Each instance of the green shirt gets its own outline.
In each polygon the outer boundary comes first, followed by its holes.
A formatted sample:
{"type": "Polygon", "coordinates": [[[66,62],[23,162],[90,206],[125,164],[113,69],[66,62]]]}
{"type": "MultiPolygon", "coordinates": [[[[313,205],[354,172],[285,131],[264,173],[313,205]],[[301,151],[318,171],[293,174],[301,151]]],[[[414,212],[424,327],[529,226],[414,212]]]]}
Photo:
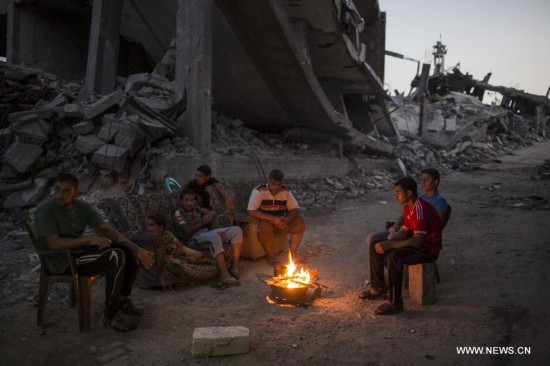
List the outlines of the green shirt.
{"type": "MultiPolygon", "coordinates": [[[[64,209],[58,206],[54,198],[43,203],[38,206],[35,215],[35,231],[40,247],[45,250],[51,250],[45,239],[45,235],[55,235],[65,238],[77,238],[82,236],[87,226],[97,228],[105,223],[99,212],[87,203],[78,199],[74,200],[70,209],[64,209]]],[[[61,273],[66,271],[69,266],[65,254],[60,254],[57,256],[49,256],[48,261],[53,269],[61,273]]]]}

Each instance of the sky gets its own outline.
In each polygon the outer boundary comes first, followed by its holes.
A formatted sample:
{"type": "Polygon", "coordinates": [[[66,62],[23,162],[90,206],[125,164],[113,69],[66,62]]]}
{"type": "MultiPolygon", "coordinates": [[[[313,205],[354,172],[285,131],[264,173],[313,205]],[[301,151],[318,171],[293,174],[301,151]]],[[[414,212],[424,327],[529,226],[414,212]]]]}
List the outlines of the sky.
{"type": "MultiPolygon", "coordinates": [[[[492,74],[489,83],[496,86],[514,87],[536,95],[545,95],[550,85],[550,0],[379,0],[380,10],[386,12],[386,49],[393,51],[423,62],[427,61],[433,64],[431,57],[432,47],[440,38],[447,47],[447,54],[445,58],[445,69],[450,69],[460,62],[461,71],[473,75],[474,79],[481,80],[491,70],[492,74]]],[[[411,81],[416,73],[416,63],[386,56],[385,79],[385,89],[409,92],[411,81]]]]}

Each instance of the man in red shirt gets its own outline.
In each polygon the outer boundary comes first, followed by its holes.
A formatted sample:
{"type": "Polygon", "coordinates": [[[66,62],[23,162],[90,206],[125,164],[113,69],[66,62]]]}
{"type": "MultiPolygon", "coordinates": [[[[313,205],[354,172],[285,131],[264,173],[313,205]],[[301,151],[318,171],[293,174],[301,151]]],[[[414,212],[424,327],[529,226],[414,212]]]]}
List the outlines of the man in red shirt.
{"type": "Polygon", "coordinates": [[[377,299],[385,297],[387,290],[384,285],[384,260],[386,260],[388,271],[390,302],[382,304],[374,312],[379,315],[393,314],[403,311],[402,286],[402,277],[403,265],[408,265],[432,262],[436,260],[442,248],[442,222],[438,212],[433,205],[418,196],[416,182],[410,176],[401,179],[394,184],[395,200],[403,206],[403,215],[404,221],[400,231],[408,235],[405,240],[388,240],[377,243],[369,248],[369,259],[371,271],[371,281],[372,285],[367,298],[372,299],[377,299]]]}

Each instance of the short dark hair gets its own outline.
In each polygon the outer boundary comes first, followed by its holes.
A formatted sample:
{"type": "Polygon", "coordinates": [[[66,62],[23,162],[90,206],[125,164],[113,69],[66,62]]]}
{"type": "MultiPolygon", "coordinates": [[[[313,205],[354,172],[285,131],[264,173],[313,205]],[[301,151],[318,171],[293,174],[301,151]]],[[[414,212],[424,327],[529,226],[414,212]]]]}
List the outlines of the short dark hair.
{"type": "Polygon", "coordinates": [[[185,195],[191,195],[195,196],[195,192],[190,189],[185,189],[181,191],[179,197],[181,199],[183,199],[185,195]]]}
{"type": "Polygon", "coordinates": [[[440,175],[439,171],[433,168],[427,168],[423,170],[422,169],[421,174],[426,174],[430,176],[433,180],[438,180],[439,183],[440,181],[440,175]]]}
{"type": "Polygon", "coordinates": [[[211,174],[211,168],[207,165],[201,165],[195,170],[198,171],[199,171],[208,176],[212,175],[211,174]]]}
{"type": "Polygon", "coordinates": [[[149,219],[154,221],[156,225],[161,226],[164,228],[166,228],[166,217],[163,215],[159,213],[158,213],[148,216],[148,220],[149,219]]]}
{"type": "Polygon", "coordinates": [[[72,185],[75,189],[79,189],[79,181],[77,177],[72,174],[68,173],[61,173],[55,178],[55,182],[67,182],[72,185]]]}
{"type": "Polygon", "coordinates": [[[400,186],[405,192],[410,191],[412,191],[414,197],[418,197],[417,189],[417,185],[414,179],[408,176],[403,178],[402,178],[395,182],[394,186],[400,186]]]}
{"type": "Polygon", "coordinates": [[[284,180],[284,174],[281,170],[277,169],[275,169],[271,171],[269,175],[269,179],[271,179],[280,182],[284,180]]]}

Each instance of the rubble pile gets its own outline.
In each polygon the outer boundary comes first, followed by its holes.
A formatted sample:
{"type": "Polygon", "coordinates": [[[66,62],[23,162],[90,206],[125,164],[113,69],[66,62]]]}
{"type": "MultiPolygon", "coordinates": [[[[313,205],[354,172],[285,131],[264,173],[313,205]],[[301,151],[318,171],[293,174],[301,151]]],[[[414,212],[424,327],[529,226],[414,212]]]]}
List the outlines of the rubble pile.
{"type": "MultiPolygon", "coordinates": [[[[40,70],[0,65],[1,111],[0,147],[3,157],[0,175],[0,195],[5,209],[16,209],[35,205],[41,198],[50,179],[62,171],[74,172],[81,180],[81,191],[97,198],[95,192],[104,190],[117,184],[122,186],[122,193],[141,193],[148,189],[155,190],[159,185],[152,180],[162,174],[153,174],[155,157],[170,154],[199,155],[186,138],[176,137],[177,119],[185,110],[185,105],[174,103],[174,82],[158,74],[135,74],[120,80],[120,88],[112,94],[94,97],[84,101],[79,101],[80,83],[66,82],[40,70]]],[[[425,129],[419,138],[419,105],[405,99],[403,105],[390,116],[402,134],[396,143],[394,160],[387,163],[387,168],[375,168],[364,161],[377,156],[349,152],[345,155],[354,162],[355,169],[346,176],[291,183],[296,195],[304,208],[319,208],[330,207],[344,198],[362,197],[369,189],[387,187],[401,175],[417,175],[425,167],[435,167],[443,171],[476,169],[479,163],[495,159],[518,148],[546,138],[549,117],[519,115],[497,106],[486,106],[473,96],[451,92],[443,97],[435,95],[424,109],[425,129]]],[[[212,112],[212,151],[221,155],[254,155],[260,164],[262,158],[289,156],[336,156],[339,152],[330,141],[296,139],[292,133],[267,133],[248,128],[243,121],[212,112]]]]}

